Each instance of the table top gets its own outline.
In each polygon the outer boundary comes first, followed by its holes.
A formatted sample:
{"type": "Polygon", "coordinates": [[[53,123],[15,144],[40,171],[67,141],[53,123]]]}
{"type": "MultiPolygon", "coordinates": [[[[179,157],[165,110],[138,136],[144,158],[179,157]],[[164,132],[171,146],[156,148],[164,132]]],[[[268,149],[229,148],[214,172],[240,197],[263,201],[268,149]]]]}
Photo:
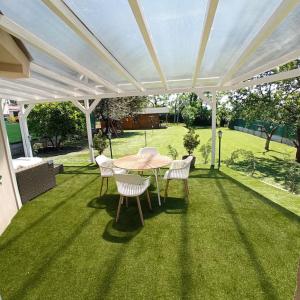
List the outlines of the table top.
{"type": "Polygon", "coordinates": [[[114,160],[114,166],[120,168],[130,170],[145,170],[156,169],[169,165],[172,161],[172,159],[166,156],[160,155],[161,154],[158,154],[154,155],[145,155],[141,156],[135,155],[131,155],[127,156],[114,160]]]}

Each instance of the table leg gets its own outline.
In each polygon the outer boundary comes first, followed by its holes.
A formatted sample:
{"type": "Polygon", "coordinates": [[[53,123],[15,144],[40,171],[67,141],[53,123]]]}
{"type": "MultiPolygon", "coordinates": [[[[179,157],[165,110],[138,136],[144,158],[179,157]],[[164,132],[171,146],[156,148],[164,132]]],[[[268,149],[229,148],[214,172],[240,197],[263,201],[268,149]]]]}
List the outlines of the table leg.
{"type": "Polygon", "coordinates": [[[157,188],[158,200],[159,206],[161,206],[160,193],[159,185],[158,180],[158,170],[156,169],[154,169],[154,173],[156,181],[157,188]]]}

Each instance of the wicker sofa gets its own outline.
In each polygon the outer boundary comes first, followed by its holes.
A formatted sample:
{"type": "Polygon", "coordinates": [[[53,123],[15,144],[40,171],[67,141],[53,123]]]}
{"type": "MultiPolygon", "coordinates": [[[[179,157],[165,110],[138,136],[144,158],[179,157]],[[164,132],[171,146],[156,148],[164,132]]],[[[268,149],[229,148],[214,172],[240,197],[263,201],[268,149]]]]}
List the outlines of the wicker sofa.
{"type": "Polygon", "coordinates": [[[13,164],[15,169],[15,172],[21,200],[23,204],[48,190],[52,188],[56,185],[54,166],[52,161],[45,162],[37,160],[31,162],[26,158],[19,158],[21,159],[14,160],[13,164]],[[20,160],[26,163],[20,167],[20,160]]]}

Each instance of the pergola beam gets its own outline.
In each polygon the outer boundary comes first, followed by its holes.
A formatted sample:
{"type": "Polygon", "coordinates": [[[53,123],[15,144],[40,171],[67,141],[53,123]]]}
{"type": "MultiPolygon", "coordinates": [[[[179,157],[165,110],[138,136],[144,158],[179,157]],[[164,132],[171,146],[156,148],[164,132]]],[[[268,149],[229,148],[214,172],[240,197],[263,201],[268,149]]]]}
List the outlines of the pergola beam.
{"type": "Polygon", "coordinates": [[[232,79],[228,85],[238,84],[239,83],[251,78],[264,72],[270,71],[271,70],[279,66],[283,65],[300,57],[300,49],[297,49],[282,56],[256,68],[246,73],[232,79]]]}
{"type": "Polygon", "coordinates": [[[41,66],[31,62],[30,69],[33,71],[37,73],[60,82],[79,89],[89,93],[93,93],[96,95],[101,93],[95,89],[84,84],[83,83],[65,76],[53,71],[41,66]]]}
{"type": "Polygon", "coordinates": [[[205,92],[210,91],[210,92],[214,91],[218,88],[214,86],[210,86],[212,87],[194,88],[185,88],[163,89],[159,89],[147,90],[143,92],[133,91],[124,92],[120,94],[118,93],[107,93],[99,95],[90,95],[74,97],[69,97],[50,99],[43,99],[36,101],[31,100],[30,102],[26,101],[23,103],[38,103],[53,102],[66,101],[81,100],[92,99],[113,98],[122,97],[139,96],[158,95],[162,94],[183,93],[192,92],[197,93],[203,91],[205,92]]]}
{"type": "Polygon", "coordinates": [[[267,39],[278,26],[297,5],[299,5],[299,0],[285,0],[281,2],[281,3],[275,11],[262,27],[256,36],[249,41],[249,39],[241,49],[244,49],[237,59],[226,73],[221,80],[219,84],[221,86],[225,84],[230,81],[232,77],[238,70],[249,58],[261,44],[261,43],[267,39]]]}
{"type": "Polygon", "coordinates": [[[36,88],[30,87],[24,84],[19,83],[15,81],[9,81],[1,79],[0,80],[0,88],[11,88],[18,92],[19,91],[17,90],[31,93],[31,95],[34,94],[45,97],[55,97],[55,95],[48,92],[44,90],[41,90],[36,88]]]}
{"type": "Polygon", "coordinates": [[[194,74],[193,77],[192,87],[196,87],[197,79],[201,66],[204,56],[208,40],[210,35],[211,29],[215,15],[219,0],[210,0],[208,4],[206,14],[203,31],[202,32],[199,47],[194,74]]]}
{"type": "Polygon", "coordinates": [[[87,28],[79,19],[69,8],[63,1],[59,0],[43,0],[44,3],[59,17],[67,24],[82,38],[93,48],[98,55],[112,66],[118,73],[126,78],[130,82],[140,90],[144,92],[144,87],[120,64],[117,60],[101,43],[87,28]]]}
{"type": "Polygon", "coordinates": [[[23,97],[29,99],[33,98],[37,100],[42,99],[43,99],[43,97],[31,94],[32,93],[21,92],[13,90],[8,88],[0,87],[0,93],[10,95],[15,95],[21,97],[23,97]]]}
{"type": "Polygon", "coordinates": [[[75,61],[56,48],[49,44],[32,33],[16,23],[4,15],[0,15],[0,27],[14,36],[22,40],[24,40],[58,60],[65,65],[78,72],[79,73],[84,75],[96,82],[115,92],[120,92],[120,89],[116,86],[101,77],[75,61]]]}
{"type": "Polygon", "coordinates": [[[227,88],[222,90],[234,90],[242,88],[265,84],[266,83],[270,83],[274,82],[288,79],[298,77],[300,77],[300,68],[296,69],[290,71],[282,72],[272,75],[259,78],[247,81],[234,85],[228,87],[227,88]]]}
{"type": "Polygon", "coordinates": [[[167,82],[166,78],[162,69],[154,44],[145,19],[140,5],[138,1],[139,0],[128,0],[129,4],[134,15],[139,28],[151,57],[154,64],[162,82],[165,88],[168,89],[167,82]]]}
{"type": "Polygon", "coordinates": [[[31,84],[45,88],[50,89],[56,92],[65,94],[66,95],[79,96],[83,96],[83,94],[77,91],[74,91],[70,89],[62,87],[57,84],[48,82],[32,77],[30,78],[18,79],[18,81],[25,82],[27,82],[31,84]]]}

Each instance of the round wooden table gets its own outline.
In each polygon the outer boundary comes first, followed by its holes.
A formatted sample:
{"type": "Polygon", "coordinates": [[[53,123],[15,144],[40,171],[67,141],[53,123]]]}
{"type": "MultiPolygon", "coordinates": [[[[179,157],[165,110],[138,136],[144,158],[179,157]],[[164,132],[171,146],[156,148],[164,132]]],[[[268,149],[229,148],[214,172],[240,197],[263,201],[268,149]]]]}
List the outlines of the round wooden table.
{"type": "Polygon", "coordinates": [[[131,155],[127,156],[117,159],[113,162],[114,166],[120,168],[133,171],[139,171],[152,170],[155,176],[157,188],[158,200],[159,205],[161,205],[160,194],[158,179],[158,170],[163,167],[169,165],[172,161],[173,160],[168,157],[157,154],[155,155],[131,155]]]}

